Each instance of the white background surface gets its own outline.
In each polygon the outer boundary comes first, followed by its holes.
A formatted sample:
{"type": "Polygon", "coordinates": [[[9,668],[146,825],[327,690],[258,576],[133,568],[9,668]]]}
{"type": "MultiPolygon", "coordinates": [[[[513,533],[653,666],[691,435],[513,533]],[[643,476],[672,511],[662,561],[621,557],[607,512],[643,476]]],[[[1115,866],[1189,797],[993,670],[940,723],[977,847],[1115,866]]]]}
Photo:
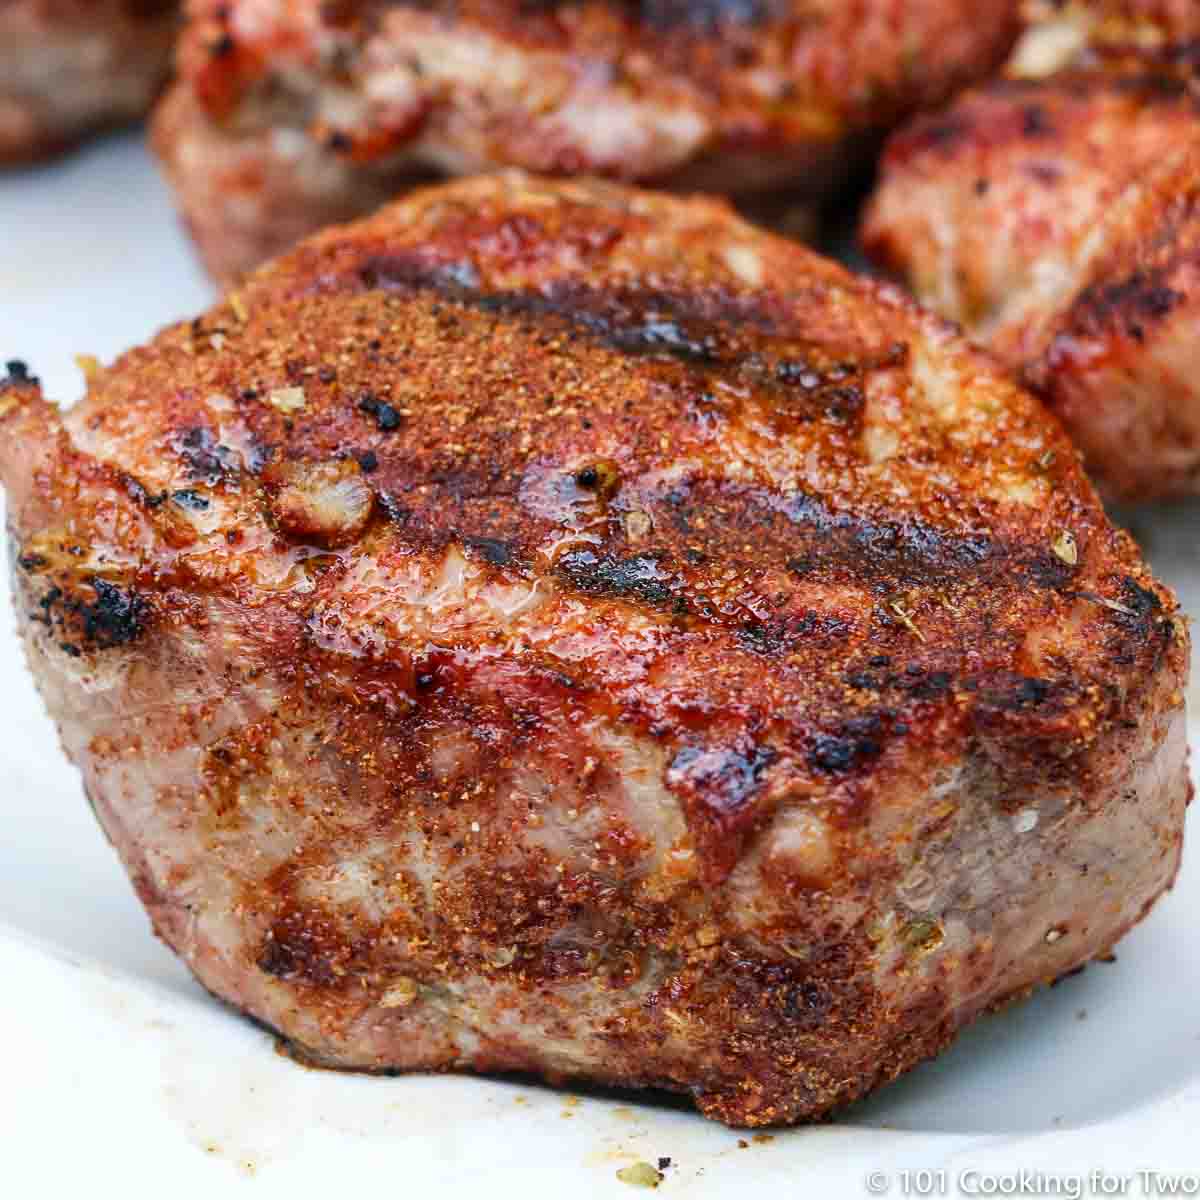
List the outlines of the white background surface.
{"type": "MultiPolygon", "coordinates": [[[[1085,1172],[1189,1171],[1200,1188],[1200,857],[1193,852],[1174,892],[1120,947],[1116,965],[1100,965],[969,1031],[951,1051],[829,1125],[783,1132],[761,1142],[711,1124],[682,1108],[621,1096],[570,1096],[531,1084],[459,1078],[364,1078],[304,1070],[276,1054],[270,1036],[211,1001],[157,941],[83,800],[76,775],[63,760],[17,650],[4,579],[0,591],[0,1000],[6,1048],[0,1095],[0,1196],[104,1195],[119,1186],[124,1196],[241,1194],[264,1197],[360,1192],[396,1198],[425,1195],[509,1197],[636,1196],[614,1173],[633,1161],[672,1157],[660,1195],[731,1196],[753,1189],[768,1196],[868,1196],[867,1175],[884,1172],[890,1196],[904,1196],[903,1169],[943,1167],[966,1185],[1027,1169],[1072,1177],[1085,1172]]],[[[72,400],[83,390],[73,354],[89,353],[107,361],[166,322],[200,310],[213,296],[175,223],[166,194],[135,138],[112,140],[51,167],[0,177],[0,359],[23,357],[57,400],[72,400]]],[[[1200,505],[1132,516],[1131,522],[1158,569],[1200,616],[1200,505]]],[[[1135,1177],[1124,1195],[1149,1194],[1135,1177]]]]}

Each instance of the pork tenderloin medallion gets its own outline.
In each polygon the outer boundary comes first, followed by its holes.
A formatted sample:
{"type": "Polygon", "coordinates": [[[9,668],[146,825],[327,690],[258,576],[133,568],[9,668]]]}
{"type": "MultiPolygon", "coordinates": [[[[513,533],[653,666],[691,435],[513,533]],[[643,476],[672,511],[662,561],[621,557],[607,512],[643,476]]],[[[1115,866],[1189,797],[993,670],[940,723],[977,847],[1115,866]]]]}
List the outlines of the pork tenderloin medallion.
{"type": "Polygon", "coordinates": [[[752,1127],[819,1117],[941,1050],[976,1015],[1107,952],[1173,882],[1189,786],[1184,732],[1188,634],[1174,600],[1105,516],[1058,422],[942,324],[899,295],[742,222],[722,203],[502,174],[417,192],[362,224],[326,231],[252,276],[243,290],[103,370],[71,411],[55,410],[18,363],[3,388],[0,447],[21,629],[32,670],[98,815],[160,934],[212,992],[276,1029],[315,1063],[361,1069],[513,1071],[681,1091],[715,1119],[752,1127]]]}
{"type": "Polygon", "coordinates": [[[871,140],[917,109],[936,104],[997,66],[1018,33],[1016,0],[707,0],[426,0],[402,4],[380,0],[192,0],[179,58],[179,83],[157,116],[155,143],[202,256],[214,276],[226,281],[325,224],[365,214],[421,179],[514,167],[566,175],[589,174],[739,195],[759,213],[773,209],[780,190],[800,208],[824,195],[871,140]]]}
{"type": "Polygon", "coordinates": [[[884,159],[881,184],[863,228],[868,253],[909,282],[919,299],[955,320],[1017,372],[1065,420],[1102,492],[1116,500],[1140,501],[1200,494],[1200,360],[1195,337],[1200,305],[1200,5],[1166,0],[1059,5],[1025,36],[1003,78],[963,96],[948,112],[919,120],[892,140],[884,159]]]}
{"type": "Polygon", "coordinates": [[[58,152],[93,130],[138,119],[146,114],[167,76],[180,5],[173,0],[7,0],[0,4],[0,166],[24,162],[58,152]]]}

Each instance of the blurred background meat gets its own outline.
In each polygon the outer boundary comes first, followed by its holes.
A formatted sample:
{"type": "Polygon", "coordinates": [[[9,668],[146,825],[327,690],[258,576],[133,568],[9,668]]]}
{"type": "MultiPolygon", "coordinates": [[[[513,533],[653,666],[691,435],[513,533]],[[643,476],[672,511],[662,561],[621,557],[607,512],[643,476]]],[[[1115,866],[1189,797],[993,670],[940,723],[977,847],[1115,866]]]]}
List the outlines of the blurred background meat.
{"type": "Polygon", "coordinates": [[[32,160],[61,150],[95,129],[134,120],[146,114],[168,73],[179,4],[172,0],[8,0],[0,5],[0,165],[32,160]]]}
{"type": "Polygon", "coordinates": [[[1018,373],[1064,418],[1098,482],[1110,497],[1136,501],[1200,492],[1200,248],[1200,4],[1184,3],[1033,5],[1034,23],[1000,78],[963,96],[944,113],[922,117],[892,140],[883,160],[881,185],[864,225],[867,252],[907,281],[919,299],[960,323],[1018,373]]]}
{"type": "Polygon", "coordinates": [[[215,276],[225,281],[323,224],[362,214],[423,177],[481,172],[509,165],[560,175],[586,174],[729,194],[776,220],[795,221],[795,210],[820,200],[862,160],[879,135],[911,112],[938,103],[998,65],[1018,32],[1016,0],[980,4],[964,0],[650,0],[439,0],[417,4],[306,0],[193,0],[180,56],[180,80],[158,116],[156,144],[202,256],[215,276]]]}

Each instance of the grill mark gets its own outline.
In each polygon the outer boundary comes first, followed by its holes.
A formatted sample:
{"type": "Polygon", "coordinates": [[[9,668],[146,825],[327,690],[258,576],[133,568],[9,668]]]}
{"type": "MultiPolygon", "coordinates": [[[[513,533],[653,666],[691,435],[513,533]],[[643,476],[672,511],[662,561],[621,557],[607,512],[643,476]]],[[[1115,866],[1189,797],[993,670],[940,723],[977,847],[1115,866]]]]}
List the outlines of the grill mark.
{"type": "Polygon", "coordinates": [[[1078,332],[1095,336],[1109,329],[1120,330],[1138,342],[1145,340],[1147,326],[1162,321],[1187,299],[1186,295],[1168,286],[1166,280],[1171,273],[1170,269],[1148,269],[1139,268],[1123,279],[1112,283],[1104,282],[1091,285],[1079,296],[1069,315],[1070,326],[1078,332]]]}
{"type": "Polygon", "coordinates": [[[641,311],[617,303],[610,312],[603,311],[604,294],[557,287],[549,296],[530,293],[500,293],[480,295],[474,302],[482,310],[508,316],[558,319],[592,334],[605,345],[630,355],[665,355],[687,363],[702,365],[723,365],[732,361],[731,356],[722,348],[720,331],[695,318],[677,316],[678,302],[669,308],[664,299],[653,295],[646,297],[641,311]]]}
{"type": "Polygon", "coordinates": [[[838,359],[802,343],[782,311],[778,316],[771,311],[770,299],[715,287],[691,288],[616,286],[605,288],[574,279],[560,279],[537,291],[483,291],[475,265],[466,260],[439,263],[416,253],[371,256],[358,270],[354,282],[368,290],[432,292],[444,300],[505,317],[560,322],[570,330],[630,356],[667,357],[695,366],[752,368],[764,384],[810,392],[829,386],[850,387],[854,372],[901,365],[908,349],[902,344],[890,344],[858,360],[850,353],[838,359]]]}
{"type": "MultiPolygon", "coordinates": [[[[1122,70],[1118,61],[1115,69],[1101,70],[1083,68],[1067,69],[1048,79],[1002,77],[990,83],[983,93],[1003,97],[1045,96],[1048,102],[1055,96],[1063,96],[1076,100],[1087,100],[1097,95],[1116,94],[1127,96],[1142,104],[1182,102],[1194,108],[1200,106],[1200,102],[1191,91],[1187,74],[1182,70],[1177,74],[1175,60],[1161,58],[1162,69],[1153,69],[1155,63],[1142,53],[1138,60],[1146,65],[1146,69],[1122,70]]],[[[1186,60],[1180,60],[1179,67],[1186,68],[1186,60]]]]}
{"type": "Polygon", "coordinates": [[[1090,114],[1090,109],[1077,110],[1075,106],[1101,104],[1105,97],[1120,96],[1139,107],[1176,108],[1179,117],[1186,119],[1200,110],[1200,99],[1185,73],[1173,74],[1169,64],[1162,69],[1123,74],[1115,71],[1079,70],[1061,72],[1049,80],[1033,78],[999,78],[947,113],[928,115],[913,122],[910,128],[896,137],[888,151],[888,160],[894,164],[925,156],[940,156],[950,160],[983,145],[1003,144],[1011,138],[1034,143],[1059,138],[1090,114]],[[996,102],[1012,106],[997,112],[996,102]]]}
{"type": "MultiPolygon", "coordinates": [[[[1046,547],[981,533],[938,528],[915,517],[898,520],[865,512],[838,512],[813,495],[785,495],[707,477],[648,490],[629,472],[602,499],[612,510],[604,542],[564,554],[552,570],[561,588],[591,597],[613,600],[739,631],[742,646],[768,658],[805,643],[809,628],[799,614],[778,610],[764,618],[729,598],[714,597],[729,569],[744,570],[749,586],[772,566],[809,583],[848,583],[866,588],[881,599],[902,588],[959,584],[1061,588],[1072,580],[1074,572],[1046,547]],[[636,547],[624,536],[620,517],[633,506],[650,514],[654,536],[636,547]]],[[[737,370],[781,417],[816,415],[828,422],[853,421],[862,405],[864,374],[903,365],[908,347],[882,340],[848,354],[840,347],[814,346],[797,337],[790,309],[761,293],[749,295],[721,288],[611,287],[564,279],[535,291],[486,291],[468,249],[440,259],[438,249],[380,250],[316,278],[316,292],[384,291],[412,300],[433,296],[428,306],[452,333],[468,311],[531,324],[536,341],[585,339],[632,357],[680,364],[688,374],[662,377],[681,397],[710,395],[709,372],[737,370]]],[[[515,476],[505,444],[495,443],[465,466],[442,467],[436,460],[417,468],[422,483],[434,485],[431,497],[381,479],[384,511],[405,540],[432,549],[472,539],[489,539],[506,544],[510,569],[520,570],[535,558],[548,531],[503,484],[515,476]]],[[[826,629],[813,624],[810,636],[836,641],[843,633],[834,621],[826,629]]],[[[414,418],[407,438],[416,438],[421,429],[414,418]]]]}
{"type": "MultiPolygon", "coordinates": [[[[766,23],[777,15],[779,7],[775,0],[613,0],[614,5],[628,13],[629,17],[655,31],[689,30],[699,33],[712,32],[724,25],[758,26],[766,23]]],[[[553,12],[572,0],[521,0],[520,8],[525,13],[553,12]]]]}
{"type": "Polygon", "coordinates": [[[623,558],[609,553],[597,553],[591,550],[579,550],[564,555],[555,566],[558,576],[576,590],[590,596],[616,598],[639,601],[650,607],[661,608],[673,603],[681,611],[687,611],[687,601],[678,591],[678,581],[662,569],[657,558],[652,555],[640,555],[623,558]]]}
{"type": "MultiPolygon", "coordinates": [[[[818,499],[808,496],[786,499],[760,491],[720,488],[735,518],[734,526],[723,529],[706,506],[707,548],[698,554],[690,544],[697,532],[686,525],[670,532],[668,520],[654,523],[675,539],[635,554],[622,554],[618,543],[579,549],[563,554],[554,567],[559,586],[596,599],[617,600],[666,615],[688,627],[700,624],[730,631],[741,650],[771,661],[783,659],[805,648],[837,645],[851,634],[854,617],[791,608],[794,592],[775,597],[770,616],[758,616],[728,594],[717,599],[721,577],[731,567],[749,583],[762,577],[765,566],[787,571],[804,585],[845,584],[864,588],[876,597],[876,615],[888,615],[885,598],[912,588],[939,605],[939,594],[952,588],[1005,594],[1014,587],[1051,591],[1069,589],[1075,571],[1039,545],[946,531],[918,521],[878,522],[851,514],[833,512],[818,499]],[[754,558],[744,563],[729,548],[743,546],[753,538],[754,558]],[[756,523],[766,521],[776,527],[766,530],[756,523]]],[[[926,682],[930,696],[947,688],[948,676],[926,682]]]]}
{"type": "Polygon", "coordinates": [[[429,291],[443,301],[508,320],[561,328],[570,338],[582,337],[629,357],[677,362],[703,379],[713,373],[739,373],[758,390],[770,396],[779,417],[802,420],[824,419],[855,427],[861,418],[868,373],[900,366],[907,360],[908,345],[894,342],[872,347],[850,346],[841,355],[801,339],[782,312],[774,314],[771,298],[712,287],[704,289],[616,287],[604,288],[570,279],[558,280],[536,291],[483,291],[477,269],[470,260],[437,261],[420,252],[373,255],[346,279],[323,279],[321,287],[358,286],[366,289],[417,294],[429,291]]]}
{"type": "Polygon", "coordinates": [[[775,598],[780,606],[768,617],[757,615],[729,596],[716,598],[722,575],[731,567],[751,583],[772,566],[806,585],[843,584],[864,588],[876,597],[879,613],[886,597],[913,587],[935,601],[943,588],[1006,592],[1015,587],[1059,592],[1072,585],[1074,570],[1040,545],[939,529],[920,521],[886,522],[832,510],[815,496],[783,497],[713,481],[690,488],[690,509],[705,513],[702,549],[696,551],[697,530],[676,510],[663,520],[661,504],[670,510],[672,495],[638,503],[656,514],[655,527],[664,533],[658,544],[634,554],[622,553],[620,542],[572,550],[557,560],[554,570],[559,587],[597,599],[618,600],[680,620],[730,630],[739,648],[764,659],[783,659],[805,647],[838,644],[853,628],[851,617],[790,608],[793,593],[775,598]],[[716,505],[704,502],[704,493],[720,497],[731,519],[723,528],[716,505]],[[736,551],[748,543],[754,546],[753,558],[743,563],[736,551]]]}
{"type": "MultiPolygon", "coordinates": [[[[621,535],[615,519],[604,543],[569,550],[556,560],[552,572],[560,588],[596,599],[619,600],[641,608],[733,630],[741,647],[765,658],[782,658],[801,644],[838,642],[851,627],[834,615],[784,611],[763,619],[736,603],[713,601],[713,590],[728,569],[751,571],[754,580],[770,565],[807,585],[844,584],[862,587],[881,599],[907,588],[991,587],[1060,590],[1071,586],[1076,572],[1048,548],[977,533],[943,530],[920,520],[886,521],[835,510],[811,495],[785,496],[705,477],[685,483],[675,482],[669,492],[638,496],[636,507],[653,515],[655,542],[634,551],[621,535]],[[753,546],[753,554],[745,562],[745,545],[753,546]]],[[[438,529],[423,508],[411,508],[381,493],[382,511],[404,540],[440,551],[457,541],[489,563],[525,574],[544,533],[519,521],[519,501],[510,496],[493,496],[478,515],[462,509],[452,523],[438,529]]]]}
{"type": "Polygon", "coordinates": [[[863,583],[882,593],[902,587],[984,581],[992,577],[1018,573],[1040,588],[1055,589],[1069,585],[1074,572],[1048,549],[1003,540],[987,534],[944,530],[916,518],[903,521],[880,521],[869,516],[835,510],[819,497],[802,493],[786,496],[760,489],[735,486],[720,480],[698,480],[684,488],[677,483],[659,502],[673,507],[674,523],[690,545],[699,542],[702,556],[720,561],[720,543],[743,544],[752,537],[759,553],[776,543],[782,564],[797,578],[863,583]],[[693,514],[703,515],[703,539],[693,514]]]}
{"type": "Polygon", "coordinates": [[[478,536],[468,536],[463,539],[465,546],[477,553],[483,560],[492,565],[503,567],[512,564],[515,557],[512,546],[507,542],[497,538],[478,536]]]}
{"type": "Polygon", "coordinates": [[[625,0],[626,7],[631,8],[642,22],[657,30],[666,30],[682,26],[704,31],[713,30],[723,24],[760,25],[769,21],[774,14],[775,6],[770,0],[625,0]]]}
{"type": "Polygon", "coordinates": [[[1165,217],[1162,228],[1156,232],[1157,248],[1168,252],[1159,256],[1159,262],[1139,266],[1114,282],[1101,281],[1086,288],[1074,304],[1080,318],[1103,326],[1115,321],[1159,320],[1168,315],[1187,297],[1168,286],[1166,281],[1179,265],[1175,247],[1182,229],[1196,220],[1198,205],[1197,194],[1180,196],[1165,217]]]}
{"type": "Polygon", "coordinates": [[[370,290],[432,291],[442,298],[500,316],[557,321],[629,355],[667,356],[690,364],[727,365],[739,360],[729,334],[730,323],[754,325],[759,334],[778,335],[778,326],[759,306],[728,293],[717,298],[696,293],[603,290],[573,281],[561,281],[539,292],[483,292],[475,265],[464,260],[447,263],[430,262],[421,256],[392,254],[372,257],[358,271],[358,283],[370,290]]]}
{"type": "Polygon", "coordinates": [[[1153,244],[1145,248],[1135,240],[1118,248],[1112,259],[1117,265],[1101,271],[1098,278],[1080,292],[1063,317],[1060,328],[1047,353],[1048,372],[1036,368],[1029,373],[1036,387],[1053,387],[1053,373],[1063,359],[1070,360],[1074,352],[1073,338],[1102,338],[1111,334],[1124,335],[1140,343],[1192,297],[1171,286],[1184,268],[1198,261],[1197,241],[1200,233],[1200,186],[1189,180],[1154,230],[1153,244]]]}

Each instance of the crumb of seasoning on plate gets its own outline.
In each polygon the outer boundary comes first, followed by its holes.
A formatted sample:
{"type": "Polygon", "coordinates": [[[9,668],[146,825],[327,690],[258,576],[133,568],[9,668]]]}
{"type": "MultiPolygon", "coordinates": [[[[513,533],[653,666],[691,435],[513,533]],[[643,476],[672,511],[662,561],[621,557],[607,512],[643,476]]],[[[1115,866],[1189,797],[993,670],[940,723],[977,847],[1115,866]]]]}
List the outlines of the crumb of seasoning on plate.
{"type": "Polygon", "coordinates": [[[76,354],[73,360],[84,376],[86,381],[90,383],[100,374],[102,368],[100,362],[95,356],[88,354],[76,354]]]}
{"type": "Polygon", "coordinates": [[[616,1171],[617,1179],[632,1186],[648,1188],[657,1188],[664,1178],[663,1173],[647,1162],[641,1161],[616,1171]]]}
{"type": "Polygon", "coordinates": [[[282,413],[288,415],[304,410],[306,403],[306,397],[303,388],[295,386],[272,390],[267,397],[269,404],[282,413]]]}

